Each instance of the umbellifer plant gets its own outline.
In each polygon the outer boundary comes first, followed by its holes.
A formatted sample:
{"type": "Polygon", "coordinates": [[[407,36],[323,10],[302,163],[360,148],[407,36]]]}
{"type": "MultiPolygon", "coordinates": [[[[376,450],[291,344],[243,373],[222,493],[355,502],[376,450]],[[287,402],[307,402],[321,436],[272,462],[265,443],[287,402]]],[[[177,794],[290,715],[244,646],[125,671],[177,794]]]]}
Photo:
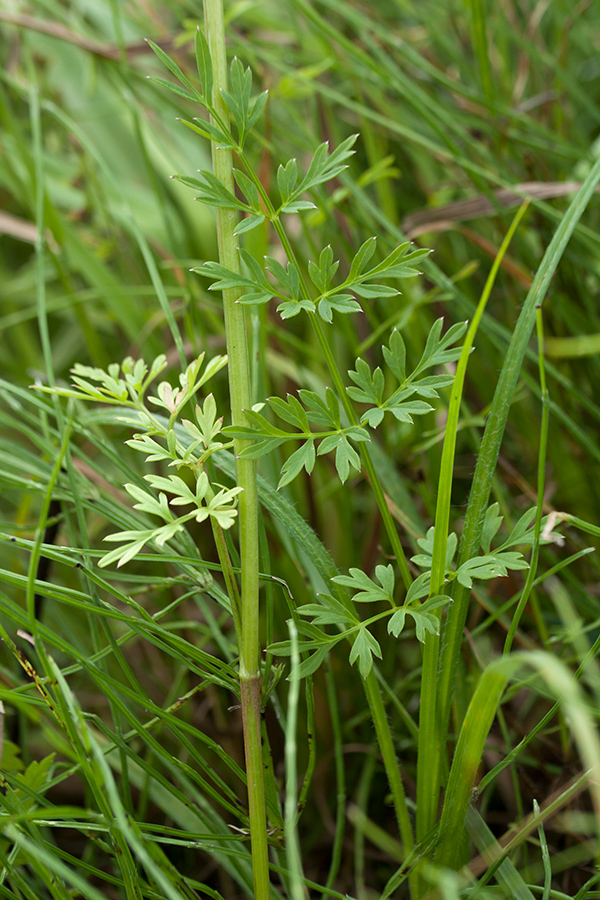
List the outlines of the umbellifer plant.
{"type": "MultiPolygon", "coordinates": [[[[483,442],[461,542],[449,529],[450,496],[458,415],[469,353],[501,258],[527,207],[520,209],[500,251],[472,323],[457,323],[444,332],[441,318],[432,325],[418,361],[411,368],[401,332],[393,329],[382,349],[387,371],[358,357],[348,375],[338,369],[330,335],[338,317],[360,313],[363,304],[397,295],[399,279],[416,277],[429,252],[404,243],[381,257],[374,236],[359,246],[343,278],[331,247],[322,248],[305,268],[296,255],[287,222],[315,208],[316,187],[341,176],[358,136],[352,135],[333,148],[321,143],[303,166],[292,158],[278,165],[276,195],[267,192],[247,150],[267,103],[267,92],[254,95],[252,74],[237,58],[227,65],[221,0],[205,0],[205,30],[195,32],[199,84],[191,82],[174,61],[156,45],[151,46],[177,81],[154,79],[204,111],[183,124],[212,144],[213,171],[176,176],[217,212],[219,259],[193,269],[222,294],[228,355],[192,361],[175,387],[163,380],[152,395],[148,392],[167,364],[163,356],[150,363],[129,359],[106,370],[77,364],[73,371],[73,387],[52,389],[65,397],[117,406],[116,419],[134,428],[129,446],[166,470],[145,474],[146,488],[125,484],[137,511],[159,518],[161,525],[115,532],[106,539],[119,546],[104,555],[99,566],[125,565],[150,544],[160,549],[176,538],[190,541],[185,524],[210,522],[227,595],[221,602],[233,617],[239,653],[239,693],[243,725],[255,900],[270,898],[269,830],[284,826],[291,895],[302,896],[302,867],[295,836],[296,820],[294,754],[289,751],[285,815],[279,810],[268,747],[262,740],[261,714],[271,688],[262,682],[262,651],[291,660],[290,728],[299,679],[312,676],[339,642],[349,643],[349,662],[360,670],[395,810],[405,860],[390,891],[407,879],[413,898],[424,896],[437,880],[431,863],[457,869],[463,858],[452,849],[463,832],[482,748],[508,679],[525,660],[510,653],[483,672],[460,731],[456,754],[449,775],[444,769],[452,691],[469,593],[475,580],[491,580],[528,567],[521,549],[553,540],[540,506],[525,513],[505,540],[496,539],[502,522],[497,503],[488,506],[491,478],[525,346],[555,262],[576,222],[576,211],[559,230],[546,266],[540,268],[507,358],[483,442]],[[310,476],[319,457],[331,453],[341,483],[362,472],[368,480],[385,529],[391,561],[377,563],[373,574],[352,566],[345,575],[321,558],[320,575],[328,587],[294,610],[289,639],[265,647],[260,635],[260,498],[256,468],[258,459],[287,450],[276,487],[283,488],[305,471],[310,476]],[[434,526],[418,542],[420,550],[410,567],[369,446],[385,416],[406,424],[429,412],[444,389],[451,389],[434,526]],[[282,320],[307,315],[331,381],[323,393],[305,388],[284,397],[255,398],[248,351],[246,310],[273,301],[282,320]],[[384,652],[372,630],[382,620],[392,642],[410,625],[424,648],[418,744],[416,811],[413,821],[375,667],[384,652]],[[196,395],[224,365],[228,367],[231,423],[225,427],[212,393],[196,402],[196,395]],[[245,234],[266,226],[277,239],[277,253],[258,259],[243,246],[245,234]],[[232,474],[231,451],[235,460],[235,484],[230,488],[217,481],[219,468],[232,474]],[[228,531],[238,523],[239,567],[228,531]],[[439,794],[444,783],[448,788],[438,825],[439,794]],[[442,648],[439,641],[443,612],[449,607],[442,648]],[[378,604],[374,615],[361,613],[368,603],[378,604]]],[[[566,685],[548,675],[548,658],[539,653],[529,660],[559,693],[566,685]]],[[[581,190],[588,196],[598,178],[597,165],[581,190]]],[[[576,709],[580,699],[573,687],[570,696],[576,709]]]]}

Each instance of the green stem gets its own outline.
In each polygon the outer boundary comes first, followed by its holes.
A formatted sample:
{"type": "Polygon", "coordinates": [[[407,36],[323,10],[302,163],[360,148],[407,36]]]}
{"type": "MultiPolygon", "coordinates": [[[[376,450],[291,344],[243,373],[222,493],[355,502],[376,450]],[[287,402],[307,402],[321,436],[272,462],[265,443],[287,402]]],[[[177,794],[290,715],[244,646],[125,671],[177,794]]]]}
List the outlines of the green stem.
{"type": "MultiPolygon", "coordinates": [[[[270,895],[266,807],[262,767],[262,750],[260,732],[261,685],[260,670],[259,605],[259,550],[258,503],[255,461],[238,458],[247,442],[233,441],[236,460],[237,484],[243,488],[239,501],[239,522],[241,569],[241,606],[238,639],[240,655],[240,682],[247,776],[255,900],[267,900],[270,895]]],[[[244,307],[237,302],[241,292],[236,289],[223,291],[224,314],[227,346],[232,425],[247,425],[244,410],[251,407],[251,389],[246,325],[244,307]]],[[[220,92],[227,89],[227,65],[222,0],[204,0],[206,34],[212,61],[214,80],[212,103],[218,118],[228,123],[228,113],[220,92]]],[[[238,243],[233,233],[237,222],[235,210],[217,208],[217,224],[220,263],[236,273],[240,271],[238,243]]],[[[234,192],[232,151],[212,144],[213,172],[229,192],[234,192]]]]}

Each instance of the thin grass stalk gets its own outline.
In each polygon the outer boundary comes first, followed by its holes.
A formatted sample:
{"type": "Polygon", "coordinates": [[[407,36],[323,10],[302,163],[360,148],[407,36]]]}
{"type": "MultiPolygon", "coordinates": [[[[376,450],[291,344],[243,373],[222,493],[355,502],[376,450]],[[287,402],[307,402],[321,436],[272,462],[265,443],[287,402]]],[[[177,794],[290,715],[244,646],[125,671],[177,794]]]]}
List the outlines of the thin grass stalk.
{"type": "MultiPolygon", "coordinates": [[[[491,268],[479,302],[465,338],[452,387],[444,438],[437,497],[430,591],[431,598],[442,592],[446,574],[446,548],[448,535],[456,440],[464,384],[469,357],[477,331],[506,251],[529,205],[527,200],[519,209],[508,230],[491,268]]],[[[437,726],[437,670],[439,662],[439,635],[428,634],[423,653],[423,673],[421,681],[421,695],[418,744],[416,835],[419,842],[435,824],[439,796],[441,760],[443,737],[437,726]]],[[[441,609],[437,614],[441,619],[441,609]]]]}
{"type": "Polygon", "coordinates": [[[291,650],[288,703],[285,740],[286,789],[285,812],[286,856],[289,873],[291,900],[305,900],[302,865],[297,830],[298,809],[297,784],[297,727],[300,684],[298,673],[300,662],[297,629],[294,620],[289,620],[289,627],[291,650]]]}
{"type": "Polygon", "coordinates": [[[486,12],[483,0],[469,0],[468,5],[470,9],[472,38],[478,62],[483,90],[487,101],[490,105],[494,103],[494,93],[489,54],[489,50],[486,29],[486,12]]]}
{"type": "MultiPolygon", "coordinates": [[[[597,160],[560,223],[540,264],[518,320],[501,372],[482,440],[472,485],[459,552],[459,565],[477,554],[481,538],[481,532],[499,452],[510,408],[524,357],[533,327],[537,306],[542,304],[552,278],[568,242],[600,179],[600,160],[597,160]]],[[[438,726],[443,734],[447,733],[454,682],[468,609],[470,591],[457,585],[444,630],[438,685],[438,726]]]]}
{"type": "MultiPolygon", "coordinates": [[[[44,169],[39,90],[36,84],[32,84],[30,92],[30,118],[33,142],[35,181],[35,210],[36,232],[35,246],[36,264],[36,289],[38,326],[48,385],[54,386],[55,382],[50,335],[47,314],[46,282],[44,268],[45,228],[44,215],[44,202],[45,198],[44,181],[44,169]]],[[[61,412],[56,396],[53,401],[56,408],[61,412]]]]}
{"type": "Polygon", "coordinates": [[[333,749],[335,761],[336,787],[336,804],[335,831],[330,866],[326,882],[327,889],[333,887],[340,868],[344,838],[347,798],[343,752],[343,737],[334,675],[329,657],[326,661],[325,675],[333,738],[333,749]]]}
{"type": "Polygon", "coordinates": [[[545,371],[543,323],[541,306],[536,311],[536,320],[538,341],[540,388],[542,400],[542,420],[540,430],[540,442],[538,460],[537,489],[537,501],[533,543],[530,564],[525,585],[512,619],[503,650],[504,655],[508,654],[534,584],[538,564],[545,486],[546,454],[547,448],[550,404],[545,371]]]}
{"type": "Polygon", "coordinates": [[[505,847],[501,846],[475,807],[471,804],[467,811],[466,824],[470,839],[487,863],[492,863],[474,888],[469,900],[476,900],[484,889],[490,878],[495,876],[497,883],[504,887],[508,896],[513,897],[517,900],[533,900],[534,896],[509,858],[505,847]]]}
{"type": "Polygon", "coordinates": [[[37,637],[36,594],[36,578],[42,551],[42,545],[54,489],[55,489],[68,448],[71,432],[71,422],[69,421],[63,433],[61,445],[58,451],[45,494],[37,525],[31,554],[29,559],[26,592],[26,609],[28,621],[28,626],[33,636],[37,637]]]}
{"type": "MultiPolygon", "coordinates": [[[[247,778],[255,900],[265,900],[270,896],[266,807],[263,776],[260,720],[261,700],[259,618],[259,552],[258,499],[256,483],[256,462],[238,458],[245,445],[243,441],[235,441],[237,484],[243,488],[239,501],[239,522],[241,571],[241,628],[238,637],[240,656],[240,682],[247,778]]],[[[238,303],[240,292],[236,289],[223,292],[232,424],[247,425],[244,410],[251,407],[251,386],[244,306],[238,303]]],[[[228,122],[228,113],[220,93],[227,88],[227,65],[222,0],[204,0],[206,34],[211,54],[214,76],[212,104],[222,121],[228,122]]],[[[217,221],[219,255],[220,263],[235,272],[240,272],[238,243],[233,233],[236,225],[236,214],[233,210],[218,208],[217,221]]],[[[212,143],[213,173],[230,192],[234,192],[232,152],[212,143]]]]}

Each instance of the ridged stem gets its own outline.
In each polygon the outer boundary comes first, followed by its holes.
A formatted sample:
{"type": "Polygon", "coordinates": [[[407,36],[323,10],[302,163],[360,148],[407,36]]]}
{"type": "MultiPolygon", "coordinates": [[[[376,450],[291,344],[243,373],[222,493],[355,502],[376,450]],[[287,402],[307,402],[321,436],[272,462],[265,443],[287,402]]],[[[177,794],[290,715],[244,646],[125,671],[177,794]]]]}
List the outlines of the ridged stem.
{"type": "MultiPolygon", "coordinates": [[[[255,900],[267,900],[270,895],[266,807],[262,765],[262,749],[260,733],[261,683],[260,672],[259,601],[259,550],[258,505],[255,461],[238,458],[247,442],[237,440],[233,442],[236,459],[237,484],[243,489],[239,498],[239,523],[241,570],[241,604],[238,640],[240,656],[240,679],[245,751],[255,900]]],[[[236,426],[248,425],[244,411],[251,407],[251,389],[247,334],[244,306],[238,303],[240,289],[223,290],[224,315],[227,347],[231,413],[232,424],[236,426]]],[[[212,104],[221,121],[228,123],[229,117],[220,91],[227,89],[227,65],[222,0],[204,0],[205,29],[212,62],[214,82],[212,104]]],[[[234,233],[238,215],[232,210],[218,208],[217,223],[219,258],[222,265],[235,272],[240,272],[238,243],[234,233]]],[[[213,172],[228,191],[235,193],[232,151],[212,144],[213,172]]]]}

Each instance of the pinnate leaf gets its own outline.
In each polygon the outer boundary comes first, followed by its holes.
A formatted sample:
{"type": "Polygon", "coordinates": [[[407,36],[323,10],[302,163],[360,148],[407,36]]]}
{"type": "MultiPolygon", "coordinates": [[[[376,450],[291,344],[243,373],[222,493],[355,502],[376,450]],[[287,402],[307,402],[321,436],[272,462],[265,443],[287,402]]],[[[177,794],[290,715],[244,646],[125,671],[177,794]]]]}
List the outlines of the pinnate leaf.
{"type": "Polygon", "coordinates": [[[333,582],[350,588],[353,592],[352,600],[356,602],[374,602],[385,600],[393,605],[394,577],[393,566],[378,565],[374,571],[379,584],[377,584],[361,570],[357,568],[350,568],[348,576],[343,575],[332,577],[333,582]]]}
{"type": "Polygon", "coordinates": [[[361,627],[358,632],[353,642],[349,658],[350,664],[353,665],[358,659],[359,669],[362,677],[366,679],[371,671],[373,664],[373,657],[382,658],[382,653],[381,648],[378,642],[370,633],[366,627],[361,627]]]}
{"type": "Polygon", "coordinates": [[[213,73],[212,62],[209,47],[204,34],[201,29],[197,26],[195,37],[195,53],[198,73],[202,87],[204,97],[207,103],[211,104],[212,100],[213,80],[213,73]]]}

